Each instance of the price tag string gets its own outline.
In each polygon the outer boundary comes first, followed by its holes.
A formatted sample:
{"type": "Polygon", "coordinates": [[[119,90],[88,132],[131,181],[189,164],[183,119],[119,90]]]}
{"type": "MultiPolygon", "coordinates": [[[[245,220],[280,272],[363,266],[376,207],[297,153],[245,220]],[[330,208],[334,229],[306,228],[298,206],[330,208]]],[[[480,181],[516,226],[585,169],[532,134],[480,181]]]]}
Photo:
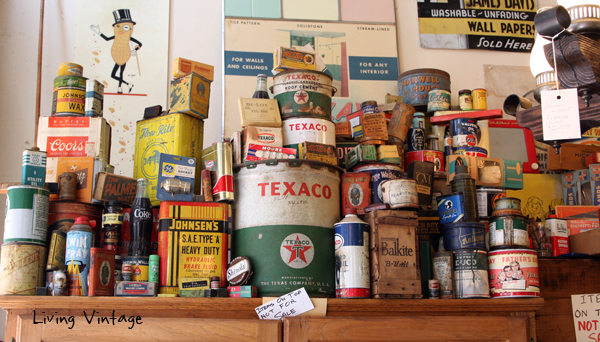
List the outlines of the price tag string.
{"type": "Polygon", "coordinates": [[[555,80],[557,93],[557,99],[561,100],[560,99],[560,90],[558,80],[557,69],[558,67],[556,63],[556,55],[555,42],[555,38],[556,38],[564,32],[566,32],[564,28],[562,31],[553,36],[551,40],[552,42],[553,57],[554,67],[555,80]]]}

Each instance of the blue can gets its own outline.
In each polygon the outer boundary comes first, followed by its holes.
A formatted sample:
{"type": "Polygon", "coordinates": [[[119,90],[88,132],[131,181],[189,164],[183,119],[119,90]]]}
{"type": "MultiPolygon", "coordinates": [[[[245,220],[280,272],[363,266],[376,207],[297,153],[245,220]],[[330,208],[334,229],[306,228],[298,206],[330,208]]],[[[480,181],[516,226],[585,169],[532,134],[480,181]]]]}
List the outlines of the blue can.
{"type": "Polygon", "coordinates": [[[354,170],[354,172],[369,172],[371,175],[371,193],[372,199],[371,203],[376,204],[383,203],[382,183],[388,180],[393,179],[402,179],[402,170],[399,166],[390,164],[376,163],[358,166],[354,170]]]}
{"type": "Polygon", "coordinates": [[[410,128],[408,132],[408,150],[411,151],[415,151],[424,150],[426,149],[425,130],[422,128],[410,128]]]}
{"type": "Polygon", "coordinates": [[[453,154],[453,146],[452,137],[449,135],[445,135],[444,140],[444,156],[446,157],[453,154]]]}
{"type": "Polygon", "coordinates": [[[451,120],[449,127],[449,132],[452,137],[453,141],[453,147],[455,148],[465,146],[475,146],[479,141],[481,137],[481,130],[477,124],[477,120],[473,119],[463,118],[459,118],[457,119],[451,120]]]}
{"type": "Polygon", "coordinates": [[[412,126],[414,128],[425,128],[425,124],[424,113],[420,112],[415,112],[413,117],[412,126]]]}
{"type": "Polygon", "coordinates": [[[466,248],[485,249],[485,224],[472,222],[460,222],[440,226],[441,227],[444,243],[444,248],[447,250],[453,250],[466,248]]]}
{"type": "Polygon", "coordinates": [[[370,287],[369,236],[370,226],[361,220],[354,214],[347,214],[343,220],[334,225],[335,233],[335,271],[336,293],[336,298],[370,298],[370,287]]]}
{"type": "Polygon", "coordinates": [[[68,291],[70,296],[88,296],[88,283],[90,264],[90,252],[93,241],[93,232],[86,217],[77,217],[71,229],[67,234],[65,260],[65,264],[69,280],[69,289],[68,291]]]}
{"type": "Polygon", "coordinates": [[[455,192],[450,194],[438,197],[437,200],[438,212],[440,220],[440,224],[443,225],[460,222],[462,222],[465,220],[464,209],[464,201],[462,193],[455,192]]]}

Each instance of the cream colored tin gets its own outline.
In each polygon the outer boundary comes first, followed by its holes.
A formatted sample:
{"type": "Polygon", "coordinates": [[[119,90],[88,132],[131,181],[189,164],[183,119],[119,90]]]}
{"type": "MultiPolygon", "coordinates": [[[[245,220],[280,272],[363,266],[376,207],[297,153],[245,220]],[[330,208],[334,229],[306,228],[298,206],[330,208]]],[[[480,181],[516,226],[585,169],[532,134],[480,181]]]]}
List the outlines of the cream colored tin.
{"type": "Polygon", "coordinates": [[[46,278],[45,273],[47,253],[47,249],[44,245],[35,243],[10,242],[2,244],[1,248],[0,273],[0,295],[36,295],[36,287],[40,287],[44,286],[46,278]]]}
{"type": "Polygon", "coordinates": [[[416,185],[416,180],[412,179],[394,179],[383,182],[382,185],[383,202],[389,204],[391,209],[396,209],[400,208],[405,209],[419,209],[416,185]]]}

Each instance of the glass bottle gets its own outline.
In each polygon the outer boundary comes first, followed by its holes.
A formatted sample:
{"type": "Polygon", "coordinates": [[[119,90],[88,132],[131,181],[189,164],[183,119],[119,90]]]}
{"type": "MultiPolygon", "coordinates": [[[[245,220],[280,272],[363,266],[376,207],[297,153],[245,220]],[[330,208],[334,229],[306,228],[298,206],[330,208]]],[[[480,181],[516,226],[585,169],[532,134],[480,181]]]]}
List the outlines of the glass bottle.
{"type": "Polygon", "coordinates": [[[137,191],[136,196],[132,204],[130,223],[130,233],[131,239],[128,250],[128,256],[149,256],[151,252],[151,238],[153,223],[153,213],[151,203],[149,198],[148,189],[149,183],[147,179],[141,178],[137,182],[137,191]]]}
{"type": "Polygon", "coordinates": [[[270,98],[267,89],[267,75],[263,74],[259,74],[258,76],[257,74],[257,86],[252,98],[259,98],[268,99],[270,98]]]}

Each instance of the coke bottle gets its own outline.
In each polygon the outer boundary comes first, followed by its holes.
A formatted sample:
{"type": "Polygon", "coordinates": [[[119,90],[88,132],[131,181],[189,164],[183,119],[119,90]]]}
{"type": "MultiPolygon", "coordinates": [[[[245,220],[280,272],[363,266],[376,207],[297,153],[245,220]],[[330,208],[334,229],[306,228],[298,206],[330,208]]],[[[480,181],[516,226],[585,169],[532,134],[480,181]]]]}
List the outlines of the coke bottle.
{"type": "Polygon", "coordinates": [[[257,74],[257,85],[256,90],[253,95],[252,98],[259,98],[268,99],[270,98],[267,89],[267,75],[263,74],[259,74],[258,76],[257,74]]]}
{"type": "Polygon", "coordinates": [[[153,223],[153,213],[151,204],[148,193],[148,180],[143,178],[137,179],[137,189],[136,196],[132,204],[130,222],[130,242],[128,250],[128,256],[149,256],[151,253],[151,238],[153,223]]]}

